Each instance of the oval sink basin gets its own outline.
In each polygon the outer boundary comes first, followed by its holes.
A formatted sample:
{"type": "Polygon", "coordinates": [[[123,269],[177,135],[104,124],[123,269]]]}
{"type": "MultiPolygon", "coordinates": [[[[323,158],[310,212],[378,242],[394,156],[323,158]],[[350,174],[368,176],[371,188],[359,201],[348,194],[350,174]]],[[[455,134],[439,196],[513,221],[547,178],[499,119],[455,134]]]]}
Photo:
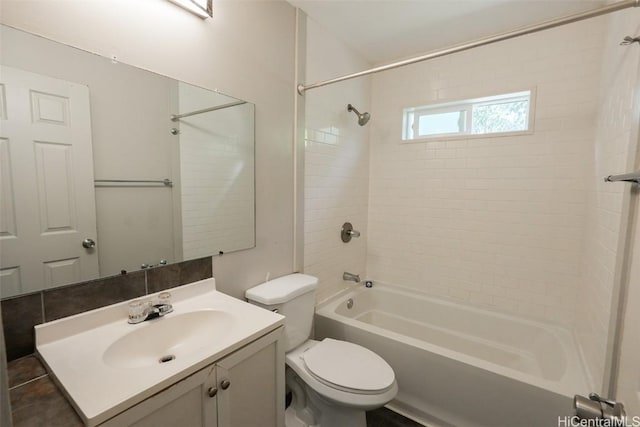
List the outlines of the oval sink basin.
{"type": "Polygon", "coordinates": [[[136,368],[152,366],[164,363],[170,363],[175,360],[203,349],[211,342],[229,333],[233,323],[233,317],[227,312],[215,310],[202,310],[179,314],[172,314],[136,325],[131,326],[135,329],[112,343],[106,350],[103,356],[104,363],[115,368],[136,368]]]}

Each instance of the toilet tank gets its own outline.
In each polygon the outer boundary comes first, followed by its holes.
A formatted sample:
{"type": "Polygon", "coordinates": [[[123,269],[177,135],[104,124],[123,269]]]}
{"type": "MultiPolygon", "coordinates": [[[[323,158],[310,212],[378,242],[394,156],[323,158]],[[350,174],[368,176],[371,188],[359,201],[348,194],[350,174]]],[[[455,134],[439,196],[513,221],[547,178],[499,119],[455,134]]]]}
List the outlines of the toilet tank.
{"type": "Polygon", "coordinates": [[[246,290],[245,296],[249,302],[269,310],[276,311],[285,317],[284,325],[285,345],[285,352],[292,350],[310,338],[315,305],[315,292],[318,282],[316,277],[303,274],[295,273],[272,280],[246,290]]]}

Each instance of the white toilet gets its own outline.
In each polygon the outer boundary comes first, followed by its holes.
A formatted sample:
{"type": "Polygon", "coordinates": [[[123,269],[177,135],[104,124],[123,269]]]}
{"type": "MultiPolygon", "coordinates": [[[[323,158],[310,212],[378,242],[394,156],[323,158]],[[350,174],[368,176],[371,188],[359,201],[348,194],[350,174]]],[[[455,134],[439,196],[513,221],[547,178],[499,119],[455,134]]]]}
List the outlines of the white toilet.
{"type": "Polygon", "coordinates": [[[265,283],[247,290],[245,295],[249,302],[267,309],[275,311],[285,316],[286,385],[294,397],[285,414],[285,427],[366,427],[365,411],[380,407],[392,400],[398,391],[393,369],[377,354],[361,346],[343,341],[328,339],[317,341],[310,339],[315,305],[315,290],[319,279],[312,276],[301,274],[292,274],[265,283]]]}

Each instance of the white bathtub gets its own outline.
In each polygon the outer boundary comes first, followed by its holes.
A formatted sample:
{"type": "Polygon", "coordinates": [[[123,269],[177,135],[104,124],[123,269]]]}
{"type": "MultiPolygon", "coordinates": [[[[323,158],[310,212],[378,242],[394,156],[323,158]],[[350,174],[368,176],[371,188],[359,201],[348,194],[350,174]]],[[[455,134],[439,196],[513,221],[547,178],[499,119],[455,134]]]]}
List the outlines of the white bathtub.
{"type": "Polygon", "coordinates": [[[399,389],[398,397],[388,406],[429,426],[481,427],[556,427],[559,416],[573,415],[572,398],[575,393],[588,394],[589,390],[572,334],[559,326],[479,309],[433,298],[403,288],[376,283],[373,288],[358,287],[350,292],[340,294],[317,307],[315,325],[317,338],[331,337],[357,343],[374,351],[387,360],[396,373],[399,389]],[[346,302],[353,299],[353,307],[349,309],[346,302]]]}

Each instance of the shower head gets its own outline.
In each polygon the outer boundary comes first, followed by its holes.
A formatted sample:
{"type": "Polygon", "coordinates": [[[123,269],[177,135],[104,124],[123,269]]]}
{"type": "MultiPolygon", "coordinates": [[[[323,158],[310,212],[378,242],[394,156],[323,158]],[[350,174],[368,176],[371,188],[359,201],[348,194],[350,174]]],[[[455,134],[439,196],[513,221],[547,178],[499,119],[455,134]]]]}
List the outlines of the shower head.
{"type": "Polygon", "coordinates": [[[361,113],[359,113],[357,109],[350,104],[348,104],[348,108],[347,108],[349,112],[353,111],[358,117],[358,123],[360,126],[364,126],[370,119],[371,115],[367,112],[361,113]]]}

